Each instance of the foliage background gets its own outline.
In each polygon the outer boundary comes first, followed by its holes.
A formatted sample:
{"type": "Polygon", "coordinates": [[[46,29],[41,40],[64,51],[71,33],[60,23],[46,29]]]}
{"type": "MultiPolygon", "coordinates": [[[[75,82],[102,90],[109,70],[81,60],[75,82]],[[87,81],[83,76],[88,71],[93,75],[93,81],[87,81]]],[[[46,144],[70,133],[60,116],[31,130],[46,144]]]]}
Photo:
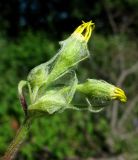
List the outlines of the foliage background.
{"type": "Polygon", "coordinates": [[[72,0],[68,1],[62,0],[10,0],[5,1],[1,0],[0,3],[0,155],[2,155],[10,142],[15,135],[23,119],[23,113],[18,99],[17,90],[17,85],[20,80],[25,79],[29,71],[35,66],[50,59],[59,49],[58,41],[68,37],[81,22],[81,20],[87,21],[92,19],[96,23],[96,28],[92,37],[89,43],[89,47],[91,54],[91,58],[80,64],[77,70],[80,82],[88,78],[92,78],[103,79],[116,85],[124,89],[127,94],[128,100],[127,104],[122,104],[115,101],[112,105],[108,106],[103,112],[96,114],[86,112],[66,111],[61,114],[51,116],[47,115],[41,119],[37,119],[33,124],[29,135],[20,152],[17,157],[18,160],[40,160],[44,159],[53,160],[111,160],[113,159],[118,160],[122,159],[129,160],[137,160],[138,158],[138,98],[138,39],[137,40],[138,33],[137,29],[138,25],[138,11],[137,13],[138,4],[138,0],[92,0],[72,0]]]}

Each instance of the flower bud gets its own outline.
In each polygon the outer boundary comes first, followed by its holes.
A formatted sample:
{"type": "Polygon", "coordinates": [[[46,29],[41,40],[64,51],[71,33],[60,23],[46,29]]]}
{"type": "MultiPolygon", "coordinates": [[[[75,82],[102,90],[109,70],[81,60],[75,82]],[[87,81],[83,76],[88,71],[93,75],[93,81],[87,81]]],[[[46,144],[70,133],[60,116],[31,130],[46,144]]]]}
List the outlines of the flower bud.
{"type": "Polygon", "coordinates": [[[81,61],[85,59],[89,56],[89,52],[87,47],[87,43],[89,39],[94,28],[94,22],[93,24],[91,20],[90,22],[85,23],[85,22],[77,28],[69,38],[65,40],[60,43],[61,45],[61,49],[58,54],[59,54],[58,57],[48,78],[48,83],[52,82],[53,81],[65,73],[69,68],[74,66],[80,62],[81,61]]]}
{"type": "Polygon", "coordinates": [[[87,82],[83,83],[84,84],[79,84],[77,87],[77,91],[78,91],[86,95],[87,97],[96,99],[100,101],[100,100],[105,101],[110,101],[116,99],[121,101],[122,102],[126,102],[127,100],[127,98],[123,90],[113,85],[101,80],[89,79],[88,78],[87,82]]]}

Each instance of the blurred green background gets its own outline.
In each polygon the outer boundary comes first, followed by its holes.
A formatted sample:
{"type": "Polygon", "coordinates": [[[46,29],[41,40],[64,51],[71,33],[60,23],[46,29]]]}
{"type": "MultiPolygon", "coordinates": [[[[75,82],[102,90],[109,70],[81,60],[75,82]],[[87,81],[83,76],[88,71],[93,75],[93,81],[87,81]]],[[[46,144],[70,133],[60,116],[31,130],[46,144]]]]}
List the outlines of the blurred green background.
{"type": "Polygon", "coordinates": [[[78,78],[81,82],[88,78],[92,78],[103,79],[116,85],[125,90],[129,101],[125,105],[115,101],[102,112],[95,114],[87,112],[70,111],[66,111],[60,114],[48,116],[38,119],[33,123],[29,134],[16,159],[19,160],[105,160],[138,160],[138,44],[138,20],[138,14],[137,10],[138,6],[138,0],[72,0],[68,1],[62,0],[1,0],[0,3],[0,156],[4,153],[8,145],[15,135],[23,119],[24,115],[18,98],[17,87],[19,81],[26,78],[29,71],[35,66],[48,60],[58,51],[59,47],[58,42],[68,37],[81,22],[82,20],[87,21],[91,20],[96,23],[96,28],[88,44],[91,55],[90,59],[81,63],[77,69],[78,78]]]}

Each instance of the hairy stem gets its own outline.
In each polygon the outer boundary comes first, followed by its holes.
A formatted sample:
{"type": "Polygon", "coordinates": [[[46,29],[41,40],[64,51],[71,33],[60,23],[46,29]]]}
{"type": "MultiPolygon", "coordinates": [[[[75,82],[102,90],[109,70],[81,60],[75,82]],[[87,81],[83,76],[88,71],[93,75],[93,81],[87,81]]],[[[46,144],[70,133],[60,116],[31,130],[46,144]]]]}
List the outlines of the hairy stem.
{"type": "Polygon", "coordinates": [[[29,130],[30,126],[31,119],[27,118],[22,125],[18,131],[16,136],[11,143],[8,148],[6,152],[5,151],[5,155],[1,158],[0,159],[1,160],[10,160],[14,159],[21,145],[24,141],[29,130]]]}

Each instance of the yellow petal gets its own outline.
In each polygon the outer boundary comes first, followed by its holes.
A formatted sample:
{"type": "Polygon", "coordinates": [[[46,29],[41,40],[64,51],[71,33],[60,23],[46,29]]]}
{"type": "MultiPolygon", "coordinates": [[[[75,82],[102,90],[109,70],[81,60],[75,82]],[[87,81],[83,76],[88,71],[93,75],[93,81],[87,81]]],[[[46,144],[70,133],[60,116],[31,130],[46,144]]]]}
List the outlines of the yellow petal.
{"type": "Polygon", "coordinates": [[[94,22],[93,24],[92,21],[86,22],[86,24],[83,20],[82,23],[82,24],[76,28],[77,29],[73,32],[73,36],[74,35],[78,38],[80,38],[86,41],[87,43],[88,41],[89,40],[93,30],[94,30],[95,26],[94,22]]]}
{"type": "Polygon", "coordinates": [[[117,87],[115,87],[114,92],[112,96],[112,99],[118,99],[122,102],[126,102],[127,100],[127,98],[123,90],[117,87]]]}

